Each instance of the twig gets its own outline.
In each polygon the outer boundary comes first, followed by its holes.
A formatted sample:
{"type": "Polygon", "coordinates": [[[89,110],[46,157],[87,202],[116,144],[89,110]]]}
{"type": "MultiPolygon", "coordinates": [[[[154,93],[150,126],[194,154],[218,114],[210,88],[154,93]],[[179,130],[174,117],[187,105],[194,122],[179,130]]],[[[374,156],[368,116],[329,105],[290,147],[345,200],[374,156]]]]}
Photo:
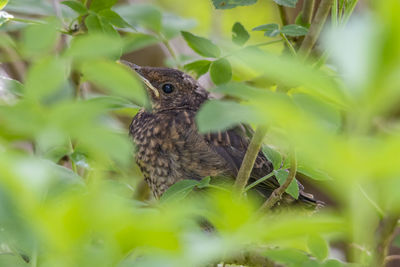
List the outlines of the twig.
{"type": "Polygon", "coordinates": [[[282,22],[283,27],[284,25],[288,25],[289,23],[288,18],[287,16],[285,7],[278,4],[277,4],[280,15],[282,22]]]}
{"type": "Polygon", "coordinates": [[[288,176],[285,182],[278,188],[274,190],[270,196],[264,203],[259,210],[260,213],[264,213],[268,211],[270,209],[280,200],[282,195],[287,189],[291,183],[295,178],[297,170],[297,161],[295,151],[293,147],[292,150],[290,154],[290,160],[291,164],[288,176]]]}
{"type": "Polygon", "coordinates": [[[245,191],[247,191],[254,187],[260,183],[264,182],[266,180],[274,175],[275,173],[273,170],[272,172],[265,176],[255,181],[249,185],[245,188],[245,191]]]}
{"type": "Polygon", "coordinates": [[[250,143],[247,150],[240,168],[234,185],[234,190],[237,194],[241,195],[243,193],[248,181],[256,159],[262,145],[263,140],[267,132],[267,126],[259,126],[256,130],[250,143]]]}
{"type": "Polygon", "coordinates": [[[314,8],[315,0],[304,0],[302,10],[302,22],[308,24],[306,25],[310,25],[312,20],[314,8]]]}
{"type": "Polygon", "coordinates": [[[319,6],[315,17],[309,29],[309,31],[301,45],[299,52],[303,55],[305,59],[306,58],[307,58],[315,44],[319,36],[327,18],[328,14],[333,2],[333,0],[322,0],[319,6]]]}
{"type": "Polygon", "coordinates": [[[398,214],[393,214],[389,215],[383,219],[382,219],[380,224],[376,232],[377,240],[376,244],[377,244],[375,251],[375,259],[374,266],[383,266],[389,250],[390,245],[392,241],[397,225],[400,216],[399,212],[398,214]]]}
{"type": "Polygon", "coordinates": [[[283,39],[288,47],[293,56],[297,56],[296,50],[295,49],[292,44],[288,39],[285,34],[282,33],[280,34],[283,39]]]}

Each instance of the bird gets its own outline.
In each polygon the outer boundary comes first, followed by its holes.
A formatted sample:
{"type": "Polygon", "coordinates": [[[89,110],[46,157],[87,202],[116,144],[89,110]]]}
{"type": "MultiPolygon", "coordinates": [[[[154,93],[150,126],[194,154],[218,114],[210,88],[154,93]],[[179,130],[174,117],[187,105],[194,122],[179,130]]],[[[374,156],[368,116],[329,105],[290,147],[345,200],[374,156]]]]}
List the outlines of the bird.
{"type": "MultiPolygon", "coordinates": [[[[168,188],[179,181],[186,179],[200,180],[209,176],[214,177],[218,176],[229,177],[233,181],[237,175],[250,141],[248,134],[248,128],[241,124],[224,131],[203,134],[199,132],[196,123],[196,115],[200,108],[210,97],[209,93],[196,79],[181,71],[173,68],[139,66],[133,63],[121,60],[122,64],[129,66],[138,75],[145,85],[151,104],[151,109],[142,108],[134,117],[129,128],[129,133],[136,146],[136,161],[149,187],[155,198],[159,199],[168,188]]],[[[266,176],[273,171],[273,166],[263,153],[259,151],[249,179],[249,183],[266,176]]],[[[266,200],[280,185],[275,176],[269,178],[254,188],[266,200]]],[[[312,195],[304,192],[304,187],[299,183],[299,196],[297,200],[285,193],[283,198],[288,199],[292,202],[302,202],[314,205],[317,202],[312,195]]]]}

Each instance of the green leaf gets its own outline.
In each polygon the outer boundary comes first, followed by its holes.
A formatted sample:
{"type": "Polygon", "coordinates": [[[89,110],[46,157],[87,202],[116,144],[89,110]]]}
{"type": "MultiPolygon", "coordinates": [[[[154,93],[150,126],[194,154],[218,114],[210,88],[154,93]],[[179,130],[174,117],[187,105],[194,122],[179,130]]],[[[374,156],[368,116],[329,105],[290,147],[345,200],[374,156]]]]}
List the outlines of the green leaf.
{"type": "Polygon", "coordinates": [[[232,78],[232,70],[230,62],[226,59],[222,58],[212,62],[210,69],[210,75],[212,80],[216,85],[223,84],[229,82],[232,78]]]}
{"type": "MultiPolygon", "coordinates": [[[[298,199],[299,193],[299,187],[296,179],[293,179],[293,180],[290,184],[286,190],[287,193],[293,197],[293,198],[298,199]]],[[[285,170],[282,169],[275,171],[276,175],[275,175],[280,185],[284,184],[287,178],[289,173],[285,170]]]]}
{"type": "Polygon", "coordinates": [[[27,98],[41,99],[52,94],[57,90],[64,84],[66,80],[68,75],[66,63],[62,60],[53,56],[52,58],[45,58],[35,63],[29,70],[27,74],[25,85],[26,90],[25,90],[27,98]]]}
{"type": "Polygon", "coordinates": [[[85,20],[85,24],[87,27],[90,34],[98,33],[102,33],[107,34],[114,36],[114,38],[118,38],[120,37],[118,33],[113,27],[110,22],[96,14],[90,14],[85,20]]]}
{"type": "Polygon", "coordinates": [[[320,181],[327,180],[332,180],[332,176],[331,178],[327,173],[323,171],[310,166],[307,166],[300,163],[297,167],[297,172],[301,173],[314,180],[322,180],[320,181]]]}
{"type": "Polygon", "coordinates": [[[318,260],[322,261],[327,258],[329,252],[329,248],[328,244],[325,239],[318,235],[310,235],[307,240],[307,246],[311,254],[317,258],[318,260]]]}
{"type": "Polygon", "coordinates": [[[169,187],[167,191],[161,196],[160,201],[166,203],[164,202],[175,201],[180,201],[184,199],[199,183],[197,180],[192,180],[186,179],[178,182],[169,187]]]}
{"type": "Polygon", "coordinates": [[[196,20],[183,18],[175,15],[163,12],[162,17],[162,27],[161,31],[162,33],[168,40],[180,34],[180,31],[186,31],[191,29],[195,27],[197,23],[196,20]]]}
{"type": "Polygon", "coordinates": [[[90,7],[90,10],[92,10],[96,12],[102,10],[111,8],[117,1],[118,0],[92,0],[90,7]]]}
{"type": "Polygon", "coordinates": [[[343,263],[338,260],[333,259],[329,259],[327,260],[323,263],[322,267],[341,267],[348,266],[348,265],[343,263]]]}
{"type": "Polygon", "coordinates": [[[142,33],[128,33],[123,36],[123,41],[124,45],[123,52],[126,53],[132,52],[143,48],[148,46],[159,42],[159,40],[155,37],[151,35],[142,33]]]}
{"type": "Polygon", "coordinates": [[[235,102],[214,100],[209,100],[201,107],[196,117],[196,121],[200,132],[205,133],[216,131],[225,130],[238,124],[244,122],[253,122],[257,119],[257,115],[254,112],[251,107],[242,105],[235,102]]]}
{"type": "Polygon", "coordinates": [[[290,24],[292,25],[286,25],[282,27],[281,32],[282,33],[288,36],[303,36],[307,34],[308,30],[308,29],[302,26],[294,24],[290,24]]]}
{"type": "Polygon", "coordinates": [[[7,5],[8,1],[9,0],[0,0],[0,10],[1,10],[7,5]]]}
{"type": "Polygon", "coordinates": [[[109,9],[107,9],[100,11],[98,14],[101,18],[113,25],[120,28],[128,28],[132,27],[129,23],[124,20],[119,14],[109,9]]]}
{"type": "Polygon", "coordinates": [[[98,105],[103,106],[108,109],[113,110],[128,108],[133,109],[140,109],[140,106],[134,104],[130,101],[125,98],[116,96],[102,95],[95,95],[97,96],[92,96],[85,100],[87,102],[95,103],[98,105]]]}
{"type": "Polygon", "coordinates": [[[273,165],[274,169],[277,170],[281,167],[282,161],[282,157],[280,153],[268,146],[264,145],[262,148],[262,151],[267,158],[273,165]]]}
{"type": "Polygon", "coordinates": [[[263,34],[270,37],[274,37],[276,36],[280,33],[279,26],[278,24],[273,23],[271,24],[266,24],[258,26],[254,28],[253,27],[253,31],[265,31],[265,34],[263,34]]]}
{"type": "Polygon", "coordinates": [[[72,1],[64,1],[60,3],[66,6],[67,6],[76,12],[81,15],[85,15],[88,11],[86,7],[80,2],[79,1],[75,1],[71,0],[72,1]]]}
{"type": "Polygon", "coordinates": [[[232,41],[236,44],[240,46],[242,46],[249,40],[250,36],[246,29],[244,27],[240,22],[237,22],[233,25],[232,30],[232,41]]]}
{"type": "Polygon", "coordinates": [[[59,37],[59,34],[56,28],[58,24],[56,20],[51,20],[47,23],[38,25],[31,25],[27,27],[23,30],[22,37],[22,49],[25,55],[30,56],[36,56],[46,54],[54,48],[59,37]]]}
{"type": "Polygon", "coordinates": [[[85,78],[92,82],[96,85],[107,90],[107,91],[123,97],[127,97],[136,101],[134,102],[142,106],[147,105],[147,96],[140,82],[135,78],[135,74],[127,67],[122,65],[115,62],[108,61],[104,60],[98,60],[92,61],[84,62],[81,69],[83,74],[85,78]]]}
{"type": "Polygon", "coordinates": [[[121,54],[123,45],[120,38],[113,38],[112,36],[101,34],[92,34],[90,35],[78,36],[73,39],[68,50],[67,49],[66,55],[73,58],[75,60],[80,61],[97,58],[103,57],[112,58],[117,58],[121,54]]]}
{"type": "Polygon", "coordinates": [[[200,181],[199,180],[198,184],[195,186],[200,189],[207,187],[210,183],[211,178],[208,176],[204,178],[200,181]]]}
{"type": "Polygon", "coordinates": [[[273,1],[280,5],[289,7],[293,8],[297,6],[296,5],[298,1],[299,0],[275,0],[273,1]]]}
{"type": "Polygon", "coordinates": [[[156,7],[152,5],[146,4],[131,4],[129,5],[125,5],[119,6],[114,9],[123,19],[133,26],[139,25],[147,29],[149,29],[157,33],[161,32],[162,26],[162,14],[160,10],[156,7]]]}
{"type": "Polygon", "coordinates": [[[258,1],[256,0],[212,0],[213,4],[216,9],[229,9],[234,8],[238,6],[246,6],[254,4],[258,1]]]}
{"type": "Polygon", "coordinates": [[[192,72],[196,73],[197,78],[203,75],[208,72],[209,69],[211,64],[211,61],[205,60],[198,60],[184,65],[184,70],[188,72],[192,72]]]}
{"type": "Polygon", "coordinates": [[[24,91],[24,85],[18,81],[7,77],[1,76],[0,77],[0,89],[2,88],[1,85],[4,85],[4,89],[13,94],[17,96],[22,96],[24,91]]]}
{"type": "Polygon", "coordinates": [[[183,37],[190,47],[197,53],[205,57],[210,57],[215,58],[220,56],[220,49],[214,44],[209,40],[205,38],[197,36],[185,31],[182,31],[181,33],[183,37]]]}
{"type": "Polygon", "coordinates": [[[272,260],[277,262],[290,264],[290,266],[302,266],[300,265],[308,260],[308,256],[303,252],[299,250],[290,248],[284,248],[282,249],[270,249],[264,252],[264,255],[268,258],[272,260]]]}

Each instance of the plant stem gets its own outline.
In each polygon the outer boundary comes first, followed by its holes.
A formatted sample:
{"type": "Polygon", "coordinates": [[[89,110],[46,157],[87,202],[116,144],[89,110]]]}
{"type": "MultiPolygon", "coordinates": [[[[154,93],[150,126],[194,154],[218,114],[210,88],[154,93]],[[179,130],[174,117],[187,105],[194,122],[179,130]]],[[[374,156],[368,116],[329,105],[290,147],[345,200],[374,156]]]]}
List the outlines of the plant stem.
{"type": "Polygon", "coordinates": [[[265,176],[255,181],[251,184],[246,187],[245,190],[246,191],[247,191],[254,187],[260,183],[264,182],[266,180],[274,175],[275,173],[273,170],[272,172],[265,176]]]}
{"type": "Polygon", "coordinates": [[[334,0],[332,6],[331,19],[332,17],[332,25],[335,27],[339,26],[338,25],[338,0],[334,0]]]}
{"type": "Polygon", "coordinates": [[[257,44],[253,45],[250,46],[256,47],[268,45],[281,42],[282,40],[283,42],[283,39],[279,39],[279,40],[270,41],[257,44]]]}
{"type": "Polygon", "coordinates": [[[287,38],[286,35],[281,33],[282,34],[280,34],[283,39],[288,47],[293,56],[297,56],[297,55],[296,51],[291,43],[287,38]]]}
{"type": "Polygon", "coordinates": [[[234,190],[239,196],[243,193],[246,186],[252,170],[256,159],[259,152],[261,148],[263,140],[267,132],[267,127],[262,125],[257,128],[249,145],[240,168],[234,185],[234,190]]]}
{"type": "Polygon", "coordinates": [[[177,68],[179,69],[183,68],[182,67],[178,58],[178,57],[175,52],[168,39],[164,37],[161,33],[159,36],[162,42],[165,46],[169,53],[176,63],[177,68]]]}
{"type": "Polygon", "coordinates": [[[319,6],[315,17],[309,29],[309,31],[304,40],[301,46],[299,52],[305,57],[303,58],[307,58],[315,44],[319,36],[327,18],[328,14],[333,2],[333,0],[322,0],[319,6]]]}
{"type": "Polygon", "coordinates": [[[308,25],[310,25],[312,20],[314,8],[315,0],[304,0],[302,11],[302,21],[308,25]]]}
{"type": "Polygon", "coordinates": [[[260,213],[265,213],[270,209],[280,200],[283,193],[284,193],[291,183],[295,178],[297,170],[297,163],[296,154],[294,148],[292,148],[292,150],[290,154],[290,158],[291,164],[288,176],[285,182],[278,188],[274,190],[268,199],[267,199],[259,210],[260,213]]]}
{"type": "Polygon", "coordinates": [[[283,27],[285,25],[286,25],[290,24],[289,23],[285,7],[278,4],[277,4],[281,19],[283,27]]]}
{"type": "Polygon", "coordinates": [[[39,25],[45,24],[44,22],[35,20],[27,19],[17,18],[13,18],[9,20],[19,22],[30,24],[34,24],[39,25]]]}
{"type": "Polygon", "coordinates": [[[358,2],[358,0],[353,0],[350,4],[348,8],[346,8],[345,12],[343,17],[342,24],[346,24],[347,23],[355,8],[358,2]]]}
{"type": "Polygon", "coordinates": [[[400,215],[400,213],[392,214],[382,219],[376,233],[377,237],[377,245],[375,251],[375,261],[373,266],[384,266],[385,259],[387,258],[388,251],[394,235],[400,215]]]}

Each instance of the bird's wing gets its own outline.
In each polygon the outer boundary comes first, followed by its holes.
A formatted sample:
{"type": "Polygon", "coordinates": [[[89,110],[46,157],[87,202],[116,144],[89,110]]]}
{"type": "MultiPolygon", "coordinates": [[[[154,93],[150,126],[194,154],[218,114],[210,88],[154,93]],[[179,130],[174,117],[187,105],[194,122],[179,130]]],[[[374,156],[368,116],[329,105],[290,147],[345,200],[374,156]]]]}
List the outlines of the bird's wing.
{"type": "MultiPolygon", "coordinates": [[[[215,151],[229,164],[232,176],[236,177],[243,160],[245,154],[250,140],[248,136],[249,132],[249,128],[244,125],[240,125],[226,131],[214,133],[205,134],[204,137],[206,141],[211,147],[215,151]]],[[[263,177],[273,171],[273,167],[271,162],[267,160],[263,153],[259,152],[251,174],[250,181],[251,182],[263,177]]],[[[276,188],[280,186],[275,177],[272,177],[260,184],[259,189],[263,188],[270,193],[276,188]]]]}

